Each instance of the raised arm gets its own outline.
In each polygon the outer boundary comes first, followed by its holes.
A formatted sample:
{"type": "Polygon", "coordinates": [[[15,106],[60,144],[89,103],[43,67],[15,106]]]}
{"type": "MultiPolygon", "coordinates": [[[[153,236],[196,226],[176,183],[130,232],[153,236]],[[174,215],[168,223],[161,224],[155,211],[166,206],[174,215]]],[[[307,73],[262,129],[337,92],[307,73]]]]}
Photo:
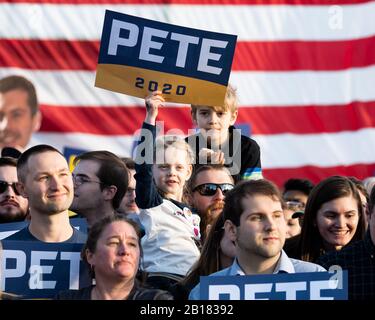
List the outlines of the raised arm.
{"type": "Polygon", "coordinates": [[[163,200],[158,192],[153,179],[152,168],[154,160],[153,157],[153,150],[155,145],[156,135],[156,121],[159,106],[162,106],[164,99],[161,95],[161,92],[156,91],[146,97],[145,101],[146,107],[146,114],[142,129],[140,140],[138,142],[135,152],[135,168],[136,172],[135,176],[136,182],[136,202],[139,208],[142,209],[152,208],[161,204],[163,200]]]}

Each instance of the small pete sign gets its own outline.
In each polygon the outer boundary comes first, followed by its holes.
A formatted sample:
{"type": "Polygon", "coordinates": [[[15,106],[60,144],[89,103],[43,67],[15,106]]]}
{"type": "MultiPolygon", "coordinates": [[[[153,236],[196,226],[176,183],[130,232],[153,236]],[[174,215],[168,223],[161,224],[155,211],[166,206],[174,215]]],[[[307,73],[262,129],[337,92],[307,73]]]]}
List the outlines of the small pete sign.
{"type": "Polygon", "coordinates": [[[166,101],[184,103],[218,106],[223,104],[234,54],[237,36],[178,26],[142,18],[107,10],[105,15],[95,86],[113,91],[144,98],[151,92],[157,90],[161,91],[166,101]]]}
{"type": "Polygon", "coordinates": [[[0,290],[19,295],[25,298],[53,298],[60,290],[75,289],[82,288],[91,285],[91,280],[87,267],[80,258],[80,254],[83,244],[57,243],[43,243],[36,241],[11,241],[3,240],[0,244],[3,248],[0,251],[0,290]]]}
{"type": "Polygon", "coordinates": [[[201,300],[348,300],[348,278],[347,271],[340,268],[333,273],[329,272],[288,273],[271,274],[267,275],[233,276],[215,276],[201,277],[200,286],[200,294],[201,300]]]}

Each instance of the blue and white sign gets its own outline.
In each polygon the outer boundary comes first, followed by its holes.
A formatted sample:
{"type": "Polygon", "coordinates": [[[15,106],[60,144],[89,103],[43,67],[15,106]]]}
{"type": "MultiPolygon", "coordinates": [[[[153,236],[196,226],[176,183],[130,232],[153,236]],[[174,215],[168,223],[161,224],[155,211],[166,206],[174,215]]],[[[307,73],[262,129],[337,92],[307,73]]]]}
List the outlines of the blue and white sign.
{"type": "MultiPolygon", "coordinates": [[[[0,240],[4,239],[24,228],[29,225],[29,221],[20,221],[22,222],[18,222],[6,223],[0,224],[0,240]]],[[[78,230],[84,233],[87,233],[87,223],[86,219],[82,218],[72,218],[69,220],[72,226],[78,230]]]]}
{"type": "Polygon", "coordinates": [[[239,276],[215,276],[201,277],[200,286],[200,296],[201,300],[348,300],[348,278],[347,271],[338,270],[334,273],[326,272],[298,273],[285,273],[261,275],[239,276]]]}
{"type": "Polygon", "coordinates": [[[53,298],[60,290],[77,289],[88,286],[92,283],[86,265],[80,260],[80,254],[83,244],[55,243],[42,243],[34,241],[10,241],[4,240],[1,242],[2,248],[0,251],[0,290],[20,295],[24,298],[53,298]]]}
{"type": "Polygon", "coordinates": [[[204,105],[219,106],[223,104],[232,64],[237,37],[233,35],[189,28],[151,20],[107,10],[105,16],[95,84],[98,87],[139,97],[144,98],[151,92],[157,90],[161,91],[166,101],[204,105]]]}

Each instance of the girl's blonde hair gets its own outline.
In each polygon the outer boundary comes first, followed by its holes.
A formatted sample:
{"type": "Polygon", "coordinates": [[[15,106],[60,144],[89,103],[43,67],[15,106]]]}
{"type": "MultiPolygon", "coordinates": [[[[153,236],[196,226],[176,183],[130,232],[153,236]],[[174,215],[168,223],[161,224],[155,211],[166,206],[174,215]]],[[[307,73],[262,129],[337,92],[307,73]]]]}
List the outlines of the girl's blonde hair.
{"type": "MultiPolygon", "coordinates": [[[[187,158],[187,163],[190,164],[194,164],[195,156],[190,146],[184,139],[182,136],[174,135],[165,135],[157,138],[155,142],[154,153],[154,159],[156,164],[158,164],[163,163],[158,160],[157,154],[161,151],[165,151],[170,147],[176,148],[174,149],[182,150],[186,151],[187,158]]],[[[164,161],[164,156],[162,160],[164,161]]]]}

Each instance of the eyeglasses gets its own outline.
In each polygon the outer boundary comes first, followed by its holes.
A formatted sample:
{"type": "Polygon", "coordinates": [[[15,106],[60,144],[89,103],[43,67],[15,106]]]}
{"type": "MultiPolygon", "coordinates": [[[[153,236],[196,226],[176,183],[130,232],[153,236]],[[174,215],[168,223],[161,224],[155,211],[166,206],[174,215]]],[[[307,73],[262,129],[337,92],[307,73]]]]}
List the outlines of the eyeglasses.
{"type": "Polygon", "coordinates": [[[229,191],[233,189],[235,185],[227,183],[220,184],[210,183],[206,183],[196,186],[193,190],[193,192],[198,191],[200,195],[205,196],[212,196],[216,194],[218,187],[224,195],[229,191]]]}
{"type": "Polygon", "coordinates": [[[285,201],[286,209],[293,211],[303,211],[305,208],[305,204],[299,201],[292,200],[290,201],[285,201]]]}
{"type": "Polygon", "coordinates": [[[19,193],[16,187],[17,183],[16,182],[10,183],[9,183],[5,181],[0,180],[0,194],[4,193],[7,190],[8,186],[12,187],[15,194],[18,195],[19,195],[19,193]]]}
{"type": "Polygon", "coordinates": [[[83,176],[72,176],[74,184],[77,186],[79,186],[86,183],[95,183],[102,184],[102,182],[98,181],[91,180],[83,176]]]}

